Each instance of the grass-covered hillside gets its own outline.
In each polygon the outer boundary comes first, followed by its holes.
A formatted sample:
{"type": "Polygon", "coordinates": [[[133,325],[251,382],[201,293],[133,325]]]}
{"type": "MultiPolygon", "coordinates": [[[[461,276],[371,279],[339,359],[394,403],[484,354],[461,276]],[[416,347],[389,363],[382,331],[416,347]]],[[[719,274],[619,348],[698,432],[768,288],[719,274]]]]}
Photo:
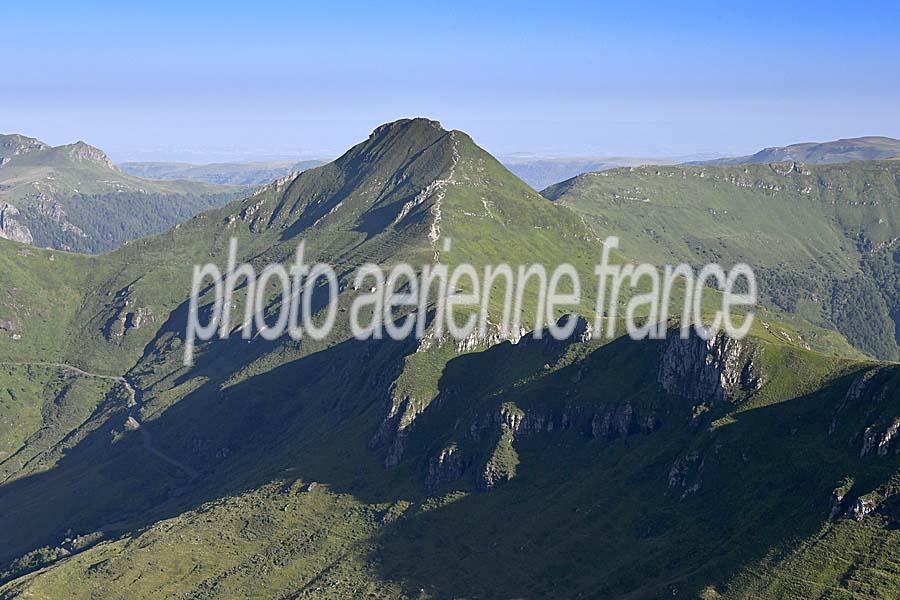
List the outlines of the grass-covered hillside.
{"type": "MultiPolygon", "coordinates": [[[[567,341],[494,334],[461,342],[434,335],[418,340],[353,340],[341,315],[334,334],[325,340],[214,340],[200,345],[191,368],[182,359],[192,265],[212,261],[224,266],[229,237],[239,238],[240,258],[258,266],[291,259],[299,239],[306,240],[307,262],[328,261],[339,271],[341,314],[358,293],[350,282],[363,262],[427,264],[572,263],[587,280],[601,252],[597,236],[575,211],[539,196],[462,133],[416,118],[387,124],[332,163],[281,179],[249,197],[197,216],[170,231],[98,257],[48,251],[0,240],[0,323],[16,323],[0,332],[0,489],[0,598],[37,597],[477,598],[779,596],[784,578],[797,571],[805,583],[794,596],[896,597],[900,583],[871,577],[897,566],[890,550],[872,559],[866,547],[890,547],[894,533],[900,379],[897,364],[866,360],[839,335],[774,308],[763,310],[746,340],[681,338],[641,341],[591,339],[582,321],[567,341]]],[[[533,330],[534,294],[527,292],[523,325],[533,330]]],[[[569,310],[591,315],[593,290],[585,290],[585,301],[569,310]]]]}
{"type": "Polygon", "coordinates": [[[198,213],[226,202],[248,192],[247,187],[225,186],[183,181],[149,181],[120,172],[103,152],[82,142],[53,148],[37,140],[18,135],[2,135],[0,139],[0,237],[39,246],[73,251],[96,253],[112,250],[131,240],[161,232],[198,213]]]}
{"type": "Polygon", "coordinates": [[[753,266],[760,281],[760,294],[766,303],[842,333],[856,346],[874,356],[891,359],[900,357],[900,308],[896,284],[900,270],[900,161],[857,161],[835,165],[808,165],[789,163],[720,167],[639,167],[583,175],[549,188],[543,194],[583,215],[599,235],[619,235],[625,254],[654,262],[746,262],[753,266]]]}

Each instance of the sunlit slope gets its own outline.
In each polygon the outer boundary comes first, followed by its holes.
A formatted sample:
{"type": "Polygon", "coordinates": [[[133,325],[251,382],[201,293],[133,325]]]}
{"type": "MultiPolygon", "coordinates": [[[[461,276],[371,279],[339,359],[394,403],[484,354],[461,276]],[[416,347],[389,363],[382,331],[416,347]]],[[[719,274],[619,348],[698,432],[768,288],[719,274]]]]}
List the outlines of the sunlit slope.
{"type": "Polygon", "coordinates": [[[734,167],[640,167],[583,175],[545,190],[544,195],[584,215],[599,235],[618,234],[625,254],[657,262],[748,262],[760,277],[762,298],[771,305],[840,331],[858,347],[871,354],[886,358],[898,357],[897,326],[900,309],[896,284],[900,270],[898,255],[900,236],[900,161],[860,162],[835,165],[769,164],[734,167]]]}

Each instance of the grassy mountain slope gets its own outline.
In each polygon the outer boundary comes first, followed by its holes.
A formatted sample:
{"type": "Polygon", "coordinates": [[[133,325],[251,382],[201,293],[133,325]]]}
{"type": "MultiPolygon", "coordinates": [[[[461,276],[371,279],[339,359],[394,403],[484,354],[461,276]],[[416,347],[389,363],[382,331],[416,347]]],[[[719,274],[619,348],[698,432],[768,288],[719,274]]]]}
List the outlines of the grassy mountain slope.
{"type": "Polygon", "coordinates": [[[145,180],[120,172],[101,151],[82,142],[58,147],[50,147],[36,140],[13,135],[0,137],[0,146],[7,149],[0,152],[0,237],[45,247],[86,252],[101,252],[113,249],[128,241],[164,230],[204,210],[222,204],[245,192],[246,188],[229,187],[183,181],[159,182],[145,180]]]}
{"type": "MultiPolygon", "coordinates": [[[[587,340],[576,333],[570,341],[489,339],[458,347],[451,339],[353,341],[344,325],[328,340],[214,341],[200,345],[192,370],[180,361],[191,265],[212,260],[224,266],[228,237],[239,237],[241,257],[257,265],[290,260],[298,239],[306,239],[308,259],[334,263],[344,285],[365,261],[458,264],[568,262],[590,271],[600,251],[595,237],[577,214],[536,194],[461,133],[418,118],[385,125],[334,162],[278,181],[245,199],[205,213],[166,233],[96,258],[44,251],[20,256],[21,245],[0,241],[0,255],[11,267],[2,288],[38,298],[55,286],[72,301],[48,305],[41,316],[1,297],[2,318],[18,321],[18,337],[0,335],[0,359],[19,363],[0,373],[0,384],[29,408],[1,408],[30,430],[51,429],[40,446],[0,428],[0,438],[32,454],[0,489],[0,597],[363,597],[658,597],[662,595],[739,592],[748,574],[776,548],[788,552],[823,528],[869,531],[890,514],[890,502],[879,503],[860,523],[848,520],[859,497],[884,489],[900,466],[890,433],[900,400],[897,365],[822,354],[803,347],[792,326],[760,318],[749,340],[587,340]],[[70,376],[96,389],[94,404],[72,400],[39,422],[48,394],[70,376]],[[854,480],[833,518],[832,491],[848,477],[854,480]],[[53,365],[30,365],[52,355],[83,370],[81,374],[53,365]],[[63,333],[55,339],[39,328],[41,320],[57,319],[63,333]]],[[[345,309],[357,292],[342,284],[340,306],[345,309]]],[[[877,527],[872,539],[889,540],[877,527]]],[[[765,573],[782,573],[780,562],[765,573]]]]}
{"type": "Polygon", "coordinates": [[[707,161],[695,162],[688,164],[720,165],[765,164],[776,162],[793,161],[814,164],[831,164],[862,160],[880,160],[900,157],[900,140],[881,136],[868,136],[817,143],[813,142],[794,144],[783,147],[770,147],[748,156],[724,158],[707,161]]]}
{"type": "Polygon", "coordinates": [[[761,280],[761,294],[770,304],[841,332],[858,347],[875,356],[896,359],[900,332],[894,283],[900,268],[896,254],[900,237],[900,164],[896,161],[865,161],[834,165],[811,166],[794,163],[732,167],[643,167],[583,175],[545,190],[546,196],[583,214],[600,235],[620,235],[625,254],[654,262],[749,262],[761,280]]]}
{"type": "Polygon", "coordinates": [[[188,163],[156,162],[126,162],[117,165],[120,170],[128,174],[147,179],[166,180],[181,180],[196,181],[224,185],[263,185],[292,173],[322,165],[325,161],[317,160],[305,160],[303,161],[264,161],[221,163],[215,163],[199,165],[188,163]]]}

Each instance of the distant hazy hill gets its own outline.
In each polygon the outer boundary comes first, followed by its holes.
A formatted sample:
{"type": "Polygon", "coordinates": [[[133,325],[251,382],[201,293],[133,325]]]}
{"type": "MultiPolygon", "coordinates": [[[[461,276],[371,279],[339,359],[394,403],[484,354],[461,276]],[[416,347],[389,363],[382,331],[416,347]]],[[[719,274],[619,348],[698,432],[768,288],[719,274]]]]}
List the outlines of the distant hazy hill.
{"type": "Polygon", "coordinates": [[[724,158],[707,161],[698,161],[686,163],[692,165],[731,165],[780,162],[789,161],[817,164],[837,163],[864,160],[874,160],[900,157],[900,140],[878,136],[869,136],[818,143],[800,143],[782,147],[770,147],[748,156],[724,158]]]}
{"type": "Polygon", "coordinates": [[[541,190],[551,185],[587,172],[593,172],[622,167],[635,166],[647,164],[673,164],[680,161],[664,159],[629,157],[566,158],[515,158],[510,157],[501,160],[505,167],[536,190],[541,190]]]}
{"type": "Polygon", "coordinates": [[[226,162],[199,165],[188,163],[166,162],[128,162],[117,165],[123,172],[148,179],[167,180],[185,180],[227,185],[262,185],[283,177],[290,173],[302,171],[324,164],[323,160],[307,160],[303,161],[261,161],[241,163],[226,162]]]}
{"type": "Polygon", "coordinates": [[[120,172],[102,151],[83,142],[53,147],[35,139],[14,134],[0,136],[0,237],[26,243],[59,249],[89,252],[101,252],[113,249],[130,240],[162,231],[206,209],[220,205],[245,192],[247,188],[181,181],[164,182],[150,181],[120,172]]]}

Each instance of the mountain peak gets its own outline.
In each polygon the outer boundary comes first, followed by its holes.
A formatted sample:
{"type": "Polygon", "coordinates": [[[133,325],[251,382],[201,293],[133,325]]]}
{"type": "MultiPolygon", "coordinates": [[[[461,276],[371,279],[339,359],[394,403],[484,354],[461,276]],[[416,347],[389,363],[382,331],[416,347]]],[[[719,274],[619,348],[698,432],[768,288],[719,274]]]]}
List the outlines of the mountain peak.
{"type": "Polygon", "coordinates": [[[377,127],[369,136],[369,140],[391,134],[402,133],[407,133],[413,131],[421,131],[429,129],[437,130],[442,133],[446,133],[439,121],[429,119],[420,117],[414,118],[406,118],[386,123],[377,127]]]}
{"type": "Polygon", "coordinates": [[[13,156],[24,154],[35,151],[46,150],[49,146],[37,139],[18,134],[0,134],[0,164],[13,156]]]}
{"type": "Polygon", "coordinates": [[[107,155],[101,150],[80,140],[72,144],[60,147],[73,159],[80,162],[90,162],[100,164],[112,169],[116,169],[113,163],[107,155]]]}

